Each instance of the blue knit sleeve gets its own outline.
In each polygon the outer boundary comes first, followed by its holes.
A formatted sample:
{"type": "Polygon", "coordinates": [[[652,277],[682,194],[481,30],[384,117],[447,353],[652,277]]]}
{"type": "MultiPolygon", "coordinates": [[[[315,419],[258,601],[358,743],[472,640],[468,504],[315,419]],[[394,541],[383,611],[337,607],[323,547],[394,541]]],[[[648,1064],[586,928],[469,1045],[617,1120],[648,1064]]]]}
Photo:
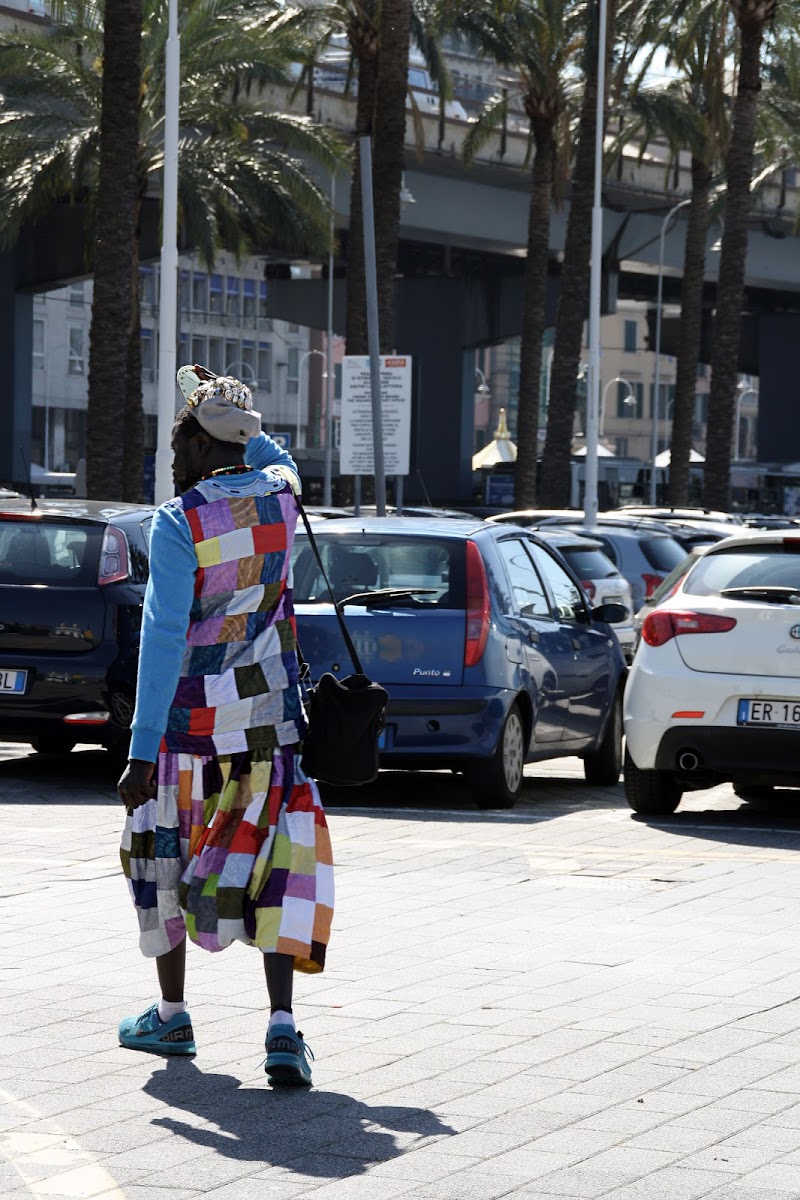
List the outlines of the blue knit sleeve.
{"type": "Polygon", "coordinates": [[[194,593],[195,577],[198,565],[191,532],[181,508],[171,501],[157,509],[152,522],[150,544],[150,574],[145,595],[139,661],[136,704],[132,727],[130,757],[150,762],[156,761],[161,740],[166,730],[168,715],[179,680],[194,593]]]}
{"type": "Polygon", "coordinates": [[[291,469],[299,478],[299,473],[296,463],[288,452],[262,431],[260,434],[250,439],[245,449],[245,463],[249,466],[262,470],[272,467],[285,467],[291,469]]]}

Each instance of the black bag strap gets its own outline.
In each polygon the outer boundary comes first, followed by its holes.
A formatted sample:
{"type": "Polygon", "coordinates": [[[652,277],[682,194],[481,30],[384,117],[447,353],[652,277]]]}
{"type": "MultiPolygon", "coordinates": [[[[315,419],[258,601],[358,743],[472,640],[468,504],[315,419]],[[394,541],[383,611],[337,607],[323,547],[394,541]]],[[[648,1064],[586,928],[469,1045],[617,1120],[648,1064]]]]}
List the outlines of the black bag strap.
{"type": "MultiPolygon", "coordinates": [[[[319,566],[337,616],[342,635],[356,673],[363,676],[364,671],[345,623],[340,604],[336,599],[328,577],[307,515],[300,500],[296,498],[298,508],[304,524],[312,550],[319,566]]],[[[303,659],[303,664],[307,665],[303,659]]]]}

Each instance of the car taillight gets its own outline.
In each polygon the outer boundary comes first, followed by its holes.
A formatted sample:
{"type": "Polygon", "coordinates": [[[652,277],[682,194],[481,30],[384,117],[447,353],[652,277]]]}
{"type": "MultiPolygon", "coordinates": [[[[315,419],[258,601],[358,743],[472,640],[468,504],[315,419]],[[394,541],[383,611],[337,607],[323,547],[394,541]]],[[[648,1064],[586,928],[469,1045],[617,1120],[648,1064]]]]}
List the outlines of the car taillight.
{"type": "Polygon", "coordinates": [[[660,585],[663,581],[664,577],[656,574],[643,573],[642,577],[645,587],[645,599],[649,599],[660,585]]]}
{"type": "Polygon", "coordinates": [[[683,611],[673,611],[657,609],[646,617],[642,625],[641,634],[643,640],[650,646],[657,647],[664,645],[674,637],[688,634],[728,632],[738,624],[735,618],[712,614],[683,611]]]}
{"type": "Polygon", "coordinates": [[[464,658],[465,667],[475,666],[480,660],[486,645],[490,622],[490,600],[486,572],[480,551],[475,542],[468,540],[466,544],[466,632],[464,658]]]}
{"type": "Polygon", "coordinates": [[[581,585],[590,600],[594,600],[596,592],[596,585],[590,580],[582,580],[581,585]]]}
{"type": "Polygon", "coordinates": [[[124,534],[114,526],[108,525],[105,530],[101,549],[98,573],[98,585],[104,585],[125,580],[129,575],[129,565],[127,541],[124,534]]]}

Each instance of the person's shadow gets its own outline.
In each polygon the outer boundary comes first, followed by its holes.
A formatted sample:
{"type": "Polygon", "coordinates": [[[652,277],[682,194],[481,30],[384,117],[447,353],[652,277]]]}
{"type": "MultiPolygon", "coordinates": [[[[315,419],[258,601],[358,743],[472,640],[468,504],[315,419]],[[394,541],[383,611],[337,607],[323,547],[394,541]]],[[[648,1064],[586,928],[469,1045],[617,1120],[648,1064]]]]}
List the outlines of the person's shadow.
{"type": "Polygon", "coordinates": [[[192,1114],[206,1124],[188,1123],[172,1116],[156,1117],[153,1122],[200,1147],[213,1150],[225,1157],[280,1167],[303,1175],[330,1178],[346,1178],[364,1173],[370,1164],[388,1160],[431,1137],[457,1133],[427,1109],[397,1106],[372,1106],[341,1093],[312,1089],[288,1088],[272,1089],[263,1082],[245,1087],[236,1076],[201,1072],[191,1061],[168,1059],[163,1069],[155,1071],[143,1090],[166,1105],[192,1114]],[[398,1144],[393,1133],[416,1135],[398,1144]]]}

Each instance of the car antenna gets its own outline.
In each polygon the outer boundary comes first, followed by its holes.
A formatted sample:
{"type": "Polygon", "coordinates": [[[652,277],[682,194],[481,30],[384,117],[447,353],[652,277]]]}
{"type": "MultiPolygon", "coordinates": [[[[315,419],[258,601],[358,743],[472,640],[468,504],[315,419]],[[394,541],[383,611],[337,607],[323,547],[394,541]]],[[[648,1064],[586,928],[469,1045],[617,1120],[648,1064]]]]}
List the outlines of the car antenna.
{"type": "Polygon", "coordinates": [[[416,473],[424,493],[428,507],[433,507],[428,491],[421,473],[418,467],[416,473]]]}
{"type": "Polygon", "coordinates": [[[30,468],[24,450],[20,446],[20,454],[23,464],[28,485],[28,490],[31,503],[31,508],[33,512],[38,511],[38,507],[32,484],[32,478],[30,468]]]}

